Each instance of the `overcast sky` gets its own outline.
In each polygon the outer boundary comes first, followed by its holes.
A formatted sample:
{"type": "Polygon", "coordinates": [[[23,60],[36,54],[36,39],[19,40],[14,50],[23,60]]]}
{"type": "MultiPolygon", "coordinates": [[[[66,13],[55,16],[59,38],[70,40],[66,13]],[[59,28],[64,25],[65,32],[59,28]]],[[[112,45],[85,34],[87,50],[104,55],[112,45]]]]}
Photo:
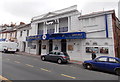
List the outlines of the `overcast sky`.
{"type": "Polygon", "coordinates": [[[78,7],[77,9],[81,12],[82,10],[82,14],[87,14],[93,12],[107,10],[112,10],[114,9],[116,13],[117,18],[118,16],[118,1],[120,0],[0,0],[1,1],[0,4],[0,25],[3,24],[10,24],[11,22],[15,23],[19,24],[18,23],[22,21],[26,23],[29,23],[30,22],[32,17],[36,16],[49,12],[65,8],[73,5],[77,5],[78,7]]]}

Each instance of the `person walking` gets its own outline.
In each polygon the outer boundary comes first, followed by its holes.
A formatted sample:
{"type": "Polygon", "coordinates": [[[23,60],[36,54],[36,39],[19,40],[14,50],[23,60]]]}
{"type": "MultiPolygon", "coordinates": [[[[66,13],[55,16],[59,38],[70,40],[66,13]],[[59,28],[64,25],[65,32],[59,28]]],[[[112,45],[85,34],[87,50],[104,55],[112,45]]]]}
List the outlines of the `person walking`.
{"type": "Polygon", "coordinates": [[[96,54],[95,51],[92,51],[92,60],[96,58],[96,54]]]}

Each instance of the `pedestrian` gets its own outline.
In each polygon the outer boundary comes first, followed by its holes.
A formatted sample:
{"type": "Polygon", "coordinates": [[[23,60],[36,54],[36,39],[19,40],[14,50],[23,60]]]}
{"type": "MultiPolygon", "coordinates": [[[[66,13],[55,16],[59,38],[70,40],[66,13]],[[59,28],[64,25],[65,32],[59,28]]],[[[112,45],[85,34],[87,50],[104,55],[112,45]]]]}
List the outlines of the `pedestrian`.
{"type": "Polygon", "coordinates": [[[96,58],[96,54],[95,51],[92,51],[92,60],[96,58]]]}

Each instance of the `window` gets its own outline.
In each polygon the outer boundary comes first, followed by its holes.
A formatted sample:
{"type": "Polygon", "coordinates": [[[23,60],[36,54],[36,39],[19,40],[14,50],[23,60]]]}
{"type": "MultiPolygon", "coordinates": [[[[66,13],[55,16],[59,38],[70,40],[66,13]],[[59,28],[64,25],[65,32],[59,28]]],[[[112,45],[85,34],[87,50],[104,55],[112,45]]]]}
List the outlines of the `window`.
{"type": "Polygon", "coordinates": [[[120,63],[115,59],[113,58],[109,58],[109,62],[112,63],[120,63]]]}
{"type": "Polygon", "coordinates": [[[48,29],[47,32],[49,34],[54,34],[55,29],[48,29]]]}
{"type": "Polygon", "coordinates": [[[86,45],[90,45],[90,43],[88,42],[86,42],[86,45]]]}
{"type": "Polygon", "coordinates": [[[20,31],[20,38],[22,35],[22,31],[20,31]]]}
{"type": "Polygon", "coordinates": [[[42,35],[43,35],[43,28],[44,24],[42,23],[38,23],[38,27],[37,34],[42,35]]]}
{"type": "Polygon", "coordinates": [[[102,62],[107,62],[107,58],[105,57],[101,58],[98,58],[97,61],[102,62]]]}
{"type": "Polygon", "coordinates": [[[109,52],[109,48],[107,47],[101,47],[100,49],[100,53],[103,54],[108,54],[109,52]]]}
{"type": "Polygon", "coordinates": [[[29,36],[29,30],[27,30],[27,36],[29,36]]]}
{"type": "Polygon", "coordinates": [[[59,32],[67,32],[68,31],[68,27],[60,27],[59,30],[59,32]]]}
{"type": "Polygon", "coordinates": [[[28,42],[28,47],[31,47],[32,46],[32,42],[28,42]]]}
{"type": "Polygon", "coordinates": [[[97,42],[93,42],[93,45],[97,45],[97,42]]]}

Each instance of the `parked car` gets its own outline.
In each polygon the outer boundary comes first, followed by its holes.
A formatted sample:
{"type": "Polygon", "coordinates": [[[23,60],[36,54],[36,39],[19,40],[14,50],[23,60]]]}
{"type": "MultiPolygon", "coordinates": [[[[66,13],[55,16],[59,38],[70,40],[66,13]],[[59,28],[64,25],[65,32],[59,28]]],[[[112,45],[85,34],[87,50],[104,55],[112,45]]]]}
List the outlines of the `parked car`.
{"type": "Polygon", "coordinates": [[[58,64],[65,63],[66,63],[70,61],[69,55],[65,52],[55,52],[54,51],[50,52],[50,53],[46,55],[42,55],[41,58],[42,61],[48,60],[49,61],[54,61],[58,63],[58,64]]]}
{"type": "Polygon", "coordinates": [[[113,72],[117,74],[118,75],[120,75],[120,58],[115,57],[101,56],[97,58],[96,58],[93,60],[84,61],[83,64],[84,68],[92,70],[90,69],[96,69],[106,71],[113,72]]]}

